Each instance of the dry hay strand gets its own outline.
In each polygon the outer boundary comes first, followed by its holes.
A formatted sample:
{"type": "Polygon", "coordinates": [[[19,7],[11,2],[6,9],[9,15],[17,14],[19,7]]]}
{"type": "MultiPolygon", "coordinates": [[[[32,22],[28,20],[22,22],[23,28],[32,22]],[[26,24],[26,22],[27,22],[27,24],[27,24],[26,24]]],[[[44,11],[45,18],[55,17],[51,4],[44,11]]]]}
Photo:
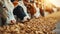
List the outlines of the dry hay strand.
{"type": "Polygon", "coordinates": [[[1,27],[0,28],[0,34],[54,34],[56,33],[52,32],[56,27],[55,28],[57,20],[56,19],[52,17],[48,18],[41,17],[37,19],[34,18],[32,19],[28,22],[23,23],[19,23],[12,25],[8,25],[1,27]]]}

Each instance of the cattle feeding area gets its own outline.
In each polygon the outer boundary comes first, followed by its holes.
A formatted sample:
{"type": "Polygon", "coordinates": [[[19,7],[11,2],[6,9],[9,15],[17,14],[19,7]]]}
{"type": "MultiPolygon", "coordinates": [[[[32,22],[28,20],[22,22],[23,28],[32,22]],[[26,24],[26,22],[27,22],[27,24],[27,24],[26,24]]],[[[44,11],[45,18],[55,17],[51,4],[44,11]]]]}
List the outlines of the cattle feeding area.
{"type": "Polygon", "coordinates": [[[29,21],[30,22],[21,23],[17,22],[17,24],[12,25],[8,25],[1,27],[0,28],[0,34],[54,34],[56,33],[52,31],[57,27],[55,27],[57,22],[56,18],[52,17],[47,18],[41,17],[37,19],[34,18],[29,21]]]}

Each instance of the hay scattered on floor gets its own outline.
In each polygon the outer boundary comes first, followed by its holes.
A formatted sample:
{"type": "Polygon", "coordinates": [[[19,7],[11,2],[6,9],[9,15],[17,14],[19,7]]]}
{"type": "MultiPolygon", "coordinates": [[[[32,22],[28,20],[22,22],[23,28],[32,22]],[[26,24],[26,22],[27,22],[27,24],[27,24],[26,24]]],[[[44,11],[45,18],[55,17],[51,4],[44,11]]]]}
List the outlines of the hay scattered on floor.
{"type": "Polygon", "coordinates": [[[31,19],[29,22],[23,23],[19,23],[12,25],[5,25],[7,26],[0,27],[0,34],[54,34],[56,33],[52,32],[56,27],[54,26],[56,26],[56,22],[57,20],[56,19],[52,17],[48,18],[41,17],[38,19],[34,19],[36,18],[31,19]]]}

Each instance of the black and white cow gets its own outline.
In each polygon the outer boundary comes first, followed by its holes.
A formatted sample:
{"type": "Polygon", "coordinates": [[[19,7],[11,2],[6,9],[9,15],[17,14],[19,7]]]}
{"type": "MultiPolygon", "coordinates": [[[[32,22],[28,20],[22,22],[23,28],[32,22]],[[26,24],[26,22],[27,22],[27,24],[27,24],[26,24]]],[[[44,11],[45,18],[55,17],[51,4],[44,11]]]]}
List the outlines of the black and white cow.
{"type": "MultiPolygon", "coordinates": [[[[1,15],[7,16],[2,18],[4,19],[5,17],[5,22],[3,23],[7,24],[11,24],[16,23],[16,19],[14,18],[13,11],[14,7],[10,0],[0,0],[2,2],[2,6],[1,6],[3,11],[1,12],[5,13],[1,15]]],[[[4,21],[3,19],[2,21],[4,21]]]]}
{"type": "Polygon", "coordinates": [[[23,1],[19,1],[15,0],[15,3],[13,0],[12,2],[15,6],[15,7],[13,11],[14,15],[16,15],[21,21],[22,22],[28,21],[30,18],[30,17],[27,12],[27,8],[24,6],[23,1]]]}

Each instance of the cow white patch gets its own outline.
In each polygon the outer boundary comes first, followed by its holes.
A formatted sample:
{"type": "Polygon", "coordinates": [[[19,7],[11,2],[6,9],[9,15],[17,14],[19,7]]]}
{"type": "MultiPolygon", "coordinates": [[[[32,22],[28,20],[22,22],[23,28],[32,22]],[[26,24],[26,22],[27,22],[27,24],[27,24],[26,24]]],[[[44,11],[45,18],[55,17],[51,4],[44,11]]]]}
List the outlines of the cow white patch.
{"type": "Polygon", "coordinates": [[[34,6],[36,10],[36,13],[34,15],[36,18],[40,17],[40,11],[38,7],[37,8],[34,2],[34,6]]]}
{"type": "Polygon", "coordinates": [[[16,21],[14,17],[13,12],[14,7],[10,0],[4,0],[4,4],[7,9],[7,17],[8,15],[6,23],[8,24],[12,23],[9,21],[14,20],[16,21]]]}

